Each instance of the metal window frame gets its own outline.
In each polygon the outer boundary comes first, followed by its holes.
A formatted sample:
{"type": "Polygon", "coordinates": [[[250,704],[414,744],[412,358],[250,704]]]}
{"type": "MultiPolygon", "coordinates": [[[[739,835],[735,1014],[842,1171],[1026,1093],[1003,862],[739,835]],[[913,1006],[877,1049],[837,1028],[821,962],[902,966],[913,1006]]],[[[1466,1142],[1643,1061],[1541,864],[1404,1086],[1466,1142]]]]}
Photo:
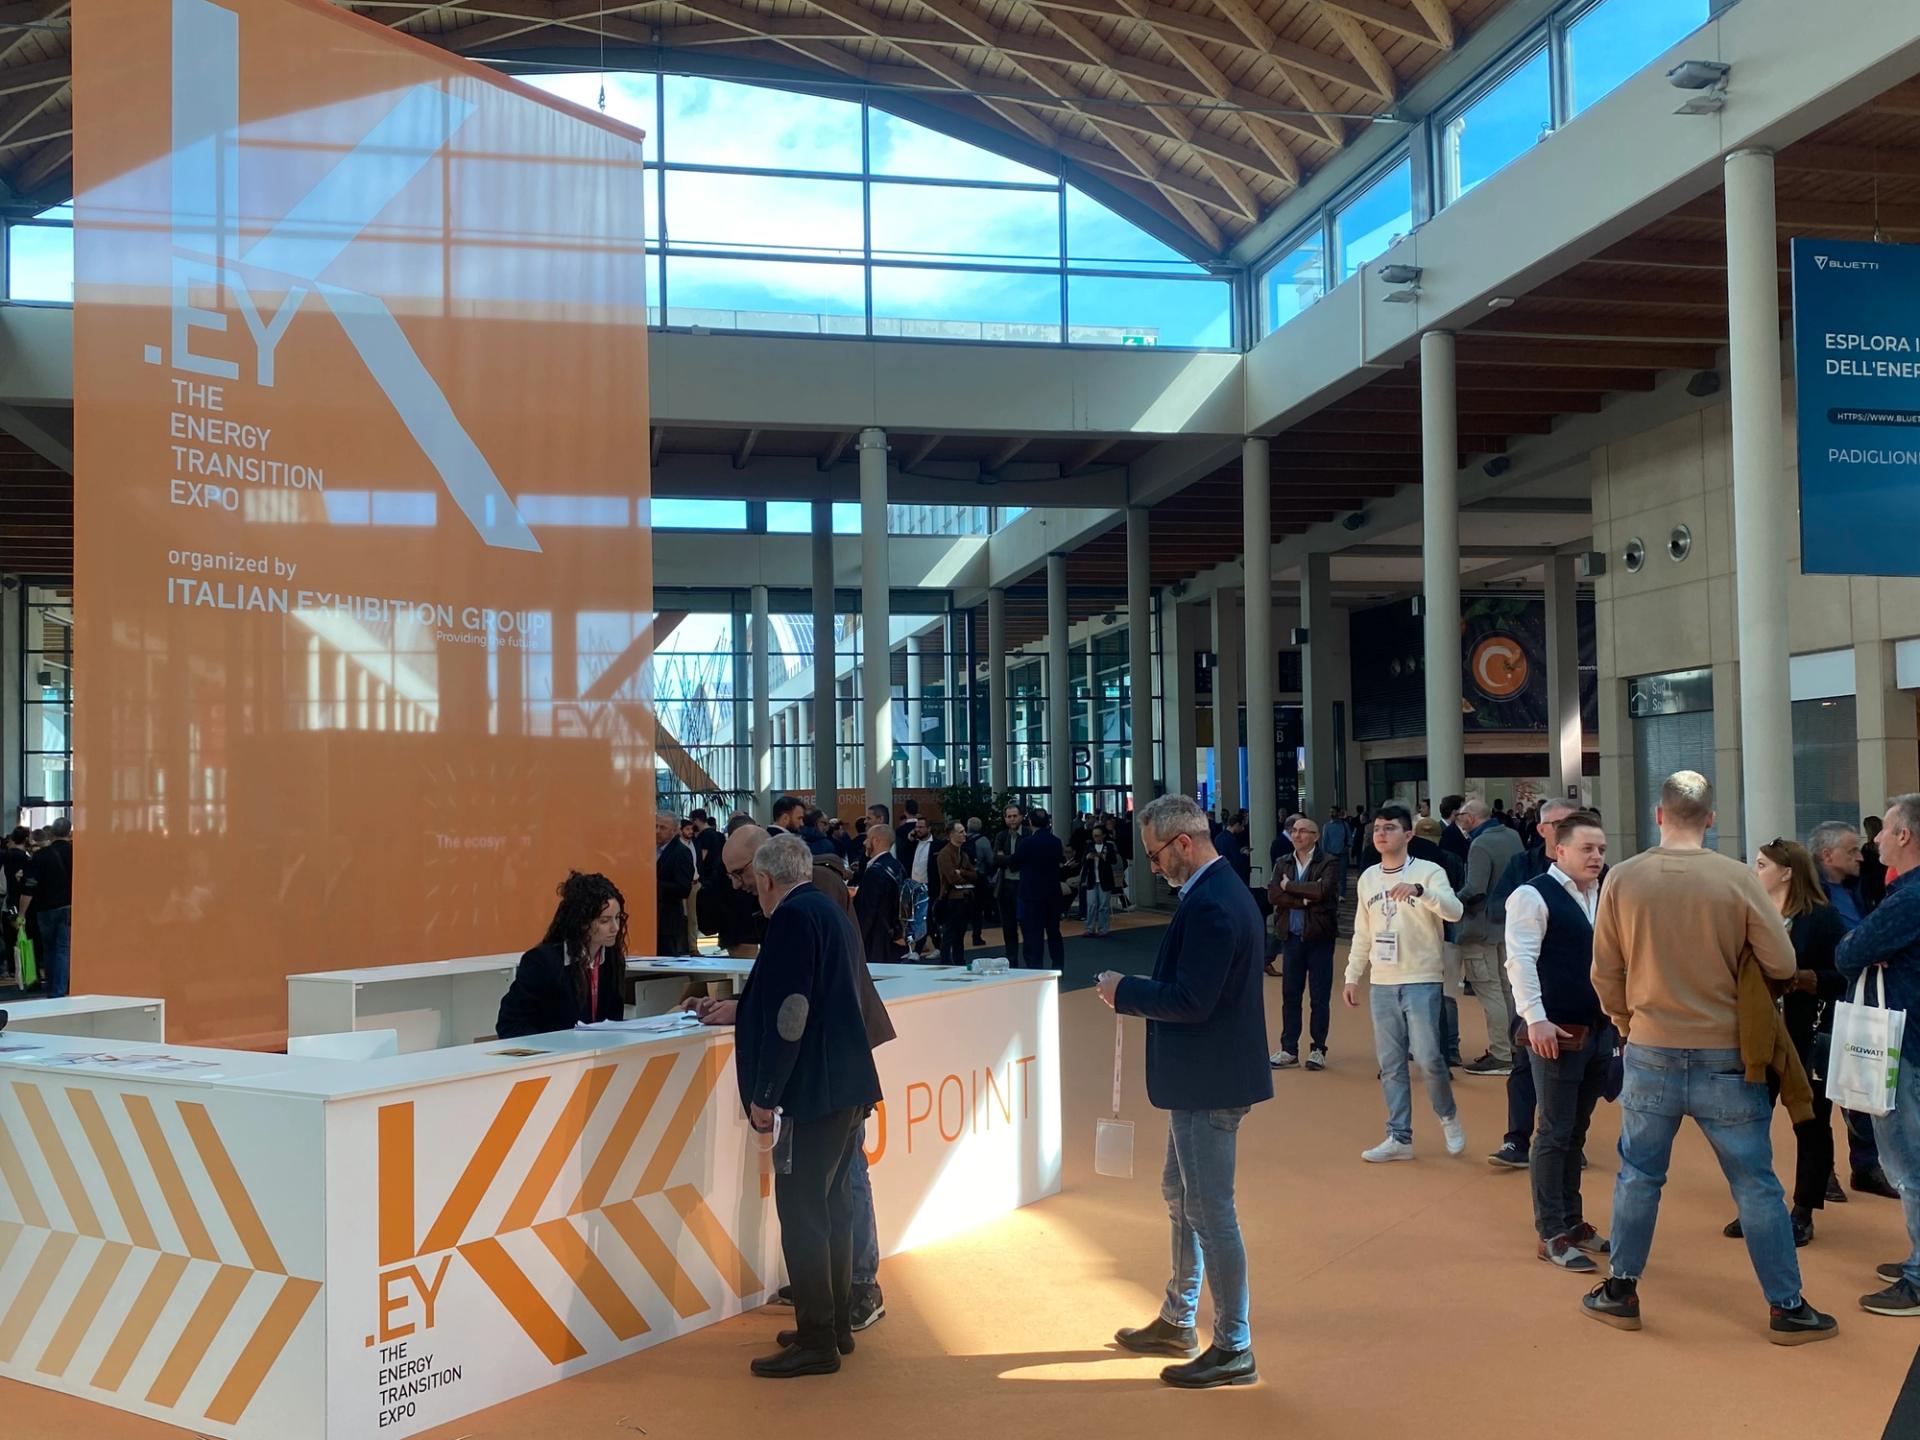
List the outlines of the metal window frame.
{"type": "Polygon", "coordinates": [[[1326,212],[1321,210],[1276,246],[1265,263],[1254,272],[1253,289],[1259,326],[1257,333],[1263,336],[1279,328],[1284,322],[1275,323],[1267,303],[1269,282],[1284,262],[1306,246],[1310,237],[1317,236],[1322,270],[1321,289],[1313,304],[1325,297],[1329,290],[1328,225],[1326,212]]]}
{"type": "MultiPolygon", "coordinates": [[[[1480,72],[1428,118],[1428,152],[1432,169],[1434,214],[1455,202],[1461,195],[1448,193],[1448,176],[1443,149],[1446,130],[1453,122],[1486,99],[1542,53],[1548,60],[1548,134],[1557,132],[1563,122],[1560,109],[1562,55],[1556,52],[1555,21],[1551,19],[1547,25],[1535,28],[1480,72]]],[[[1517,155],[1503,162],[1500,168],[1516,159],[1517,155]]]]}
{"type": "MultiPolygon", "coordinates": [[[[1401,164],[1407,163],[1409,171],[1409,233],[1420,224],[1420,202],[1417,188],[1414,159],[1419,149],[1412,143],[1418,136],[1409,136],[1361,175],[1349,189],[1325,207],[1326,226],[1330,281],[1340,260],[1338,227],[1340,216],[1365,198],[1401,164]]],[[[1352,276],[1342,274],[1329,288],[1344,282],[1352,276]]]]}

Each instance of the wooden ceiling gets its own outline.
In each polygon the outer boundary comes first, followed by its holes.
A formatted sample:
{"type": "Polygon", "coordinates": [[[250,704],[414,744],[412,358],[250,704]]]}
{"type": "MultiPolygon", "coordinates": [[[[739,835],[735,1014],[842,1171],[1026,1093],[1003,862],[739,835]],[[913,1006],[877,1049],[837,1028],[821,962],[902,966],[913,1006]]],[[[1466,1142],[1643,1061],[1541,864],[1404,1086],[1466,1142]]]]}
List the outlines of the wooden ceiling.
{"type": "MultiPolygon", "coordinates": [[[[1566,416],[1597,413],[1614,397],[1652,390],[1661,371],[1713,371],[1728,342],[1724,197],[1718,188],[1487,315],[1457,338],[1460,465],[1501,455],[1516,438],[1548,434],[1566,416]]],[[[1920,80],[1908,81],[1779,153],[1775,164],[1783,320],[1791,321],[1787,242],[1797,234],[1920,242],[1920,80]]],[[[1272,438],[1272,540],[1276,542],[1420,482],[1419,367],[1414,360],[1272,438]]],[[[1238,558],[1244,549],[1241,469],[1237,461],[1154,509],[1152,584],[1167,585],[1238,558]]],[[[1125,530],[1115,528],[1067,557],[1077,621],[1124,606],[1125,530]]],[[[1045,636],[1044,587],[1026,586],[1009,609],[1009,645],[1033,644],[1045,636]]]]}
{"type": "MultiPolygon", "coordinates": [[[[496,59],[575,50],[583,68],[595,68],[604,48],[610,67],[645,46],[647,64],[698,71],[740,61],[908,94],[925,109],[952,115],[1085,167],[1188,238],[1195,255],[1219,255],[1453,49],[1461,37],[1507,0],[645,0],[333,0],[341,7],[465,56],[496,59]]],[[[1,7],[0,27],[0,173],[17,196],[66,198],[72,155],[67,19],[73,0],[16,0],[1,7]]]]}

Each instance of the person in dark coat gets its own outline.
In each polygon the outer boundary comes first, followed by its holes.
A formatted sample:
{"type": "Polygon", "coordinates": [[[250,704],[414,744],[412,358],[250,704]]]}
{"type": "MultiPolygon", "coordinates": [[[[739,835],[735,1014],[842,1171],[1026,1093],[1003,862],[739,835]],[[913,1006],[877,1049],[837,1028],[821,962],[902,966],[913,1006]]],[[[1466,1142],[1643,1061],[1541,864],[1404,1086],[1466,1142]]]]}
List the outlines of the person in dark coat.
{"type": "Polygon", "coordinates": [[[1282,1044],[1269,1060],[1274,1069],[1292,1068],[1300,1063],[1298,1043],[1301,1029],[1303,993],[1310,1002],[1308,1070],[1320,1071],[1326,1064],[1337,923],[1339,861],[1319,848],[1320,829],[1308,815],[1289,816],[1282,834],[1289,843],[1286,855],[1275,862],[1267,896],[1276,914],[1283,955],[1282,1044]]]}
{"type": "Polygon", "coordinates": [[[1065,847],[1052,830],[1051,817],[1043,810],[1034,810],[1029,817],[1030,833],[1008,857],[1008,863],[1018,874],[1018,912],[1024,940],[1021,959],[1026,968],[1041,968],[1042,949],[1055,969],[1064,968],[1064,941],[1061,930],[1064,905],[1061,887],[1061,870],[1065,860],[1065,847]]]}
{"type": "Polygon", "coordinates": [[[1027,833],[1024,812],[1016,805],[1010,803],[1003,812],[1004,828],[997,833],[993,842],[993,894],[998,922],[1002,932],[1002,942],[1010,967],[1021,968],[1018,910],[1019,874],[1014,858],[1027,833]]]}
{"type": "Polygon", "coordinates": [[[542,943],[524,954],[497,1014],[496,1035],[502,1039],[571,1030],[578,1024],[624,1018],[622,987],[625,975],[627,914],[623,894],[603,875],[572,872],[558,889],[559,902],[542,943]]]}
{"type": "Polygon", "coordinates": [[[899,963],[903,956],[905,933],[900,914],[900,891],[904,874],[892,850],[894,839],[891,825],[872,823],[867,828],[868,862],[862,871],[854,899],[855,911],[865,956],[868,964],[899,963]]]}
{"type": "Polygon", "coordinates": [[[780,1130],[791,1130],[791,1167],[773,1179],[797,1329],[782,1335],[780,1352],[751,1362],[752,1373],[771,1379],[830,1373],[840,1369],[840,1353],[852,1351],[853,1171],[866,1116],[882,1095],[856,985],[857,936],[846,915],[812,885],[812,854],[797,836],[767,839],[755,855],[750,869],[768,927],[761,951],[735,1009],[737,1077],[741,1102],[752,1128],[777,1143],[780,1130]]]}
{"type": "Polygon", "coordinates": [[[664,814],[656,817],[656,953],[662,956],[680,956],[688,952],[686,904],[691,895],[695,876],[694,854],[681,840],[677,822],[664,814]]]}
{"type": "Polygon", "coordinates": [[[1114,1339],[1128,1351],[1195,1358],[1162,1370],[1162,1381],[1182,1389],[1254,1383],[1259,1378],[1250,1341],[1248,1267],[1233,1191],[1238,1129],[1251,1107],[1273,1097],[1261,976],[1264,952],[1264,925],[1252,895],[1214,849],[1204,812],[1187,796],[1169,795],[1152,802],[1139,813],[1140,837],[1155,871],[1181,890],[1180,904],[1163,936],[1151,978],[1104,972],[1097,978],[1099,996],[1119,1014],[1145,1016],[1147,1093],[1153,1106],[1169,1111],[1169,1137],[1162,1184],[1172,1223],[1175,1269],[1160,1316],[1143,1328],[1119,1330],[1114,1339]],[[1214,1311],[1212,1345],[1200,1352],[1195,1324],[1203,1268],[1214,1311]]]}

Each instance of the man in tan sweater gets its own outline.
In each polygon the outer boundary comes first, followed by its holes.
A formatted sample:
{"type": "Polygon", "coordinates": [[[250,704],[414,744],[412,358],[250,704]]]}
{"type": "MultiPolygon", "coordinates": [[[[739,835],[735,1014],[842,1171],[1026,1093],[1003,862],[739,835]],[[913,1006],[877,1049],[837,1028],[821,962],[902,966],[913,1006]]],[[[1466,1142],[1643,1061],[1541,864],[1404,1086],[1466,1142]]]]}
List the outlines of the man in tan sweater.
{"type": "Polygon", "coordinates": [[[1738,972],[1748,950],[1771,978],[1790,979],[1797,965],[1783,922],[1754,875],[1736,861],[1705,848],[1705,835],[1714,823],[1712,784],[1695,771],[1680,771],[1666,779],[1656,815],[1662,843],[1614,868],[1601,895],[1594,932],[1593,987],[1625,1043],[1620,1168],[1614,1195],[1611,1277],[1583,1300],[1588,1314],[1619,1329],[1640,1329],[1638,1282],[1648,1258],[1673,1142],[1683,1118],[1693,1117],[1714,1149],[1736,1201],[1749,1255],[1771,1309],[1768,1337],[1775,1344],[1799,1344],[1832,1337],[1838,1324],[1805,1302],[1783,1190],[1774,1173],[1770,1132],[1772,1101],[1765,1084],[1747,1082],[1739,1044],[1737,1010],[1738,972]]]}

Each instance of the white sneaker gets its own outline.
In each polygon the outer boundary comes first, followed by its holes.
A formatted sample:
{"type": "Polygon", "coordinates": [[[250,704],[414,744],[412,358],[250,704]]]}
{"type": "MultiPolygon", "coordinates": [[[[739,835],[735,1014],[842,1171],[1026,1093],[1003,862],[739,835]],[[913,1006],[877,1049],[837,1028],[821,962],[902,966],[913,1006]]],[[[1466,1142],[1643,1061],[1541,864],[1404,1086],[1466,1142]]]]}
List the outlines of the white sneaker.
{"type": "Polygon", "coordinates": [[[1400,1142],[1390,1135],[1379,1144],[1362,1152],[1362,1159],[1371,1163],[1383,1163],[1415,1159],[1414,1146],[1409,1142],[1400,1142]]]}
{"type": "Polygon", "coordinates": [[[1275,1052],[1270,1058],[1270,1069],[1283,1069],[1296,1067],[1299,1063],[1297,1056],[1292,1052],[1283,1049],[1275,1052]]]}
{"type": "Polygon", "coordinates": [[[1457,1156],[1463,1154],[1467,1148],[1468,1142],[1464,1127],[1457,1114],[1456,1116],[1442,1120],[1441,1125],[1445,1139],[1447,1151],[1450,1155],[1457,1156]]]}

